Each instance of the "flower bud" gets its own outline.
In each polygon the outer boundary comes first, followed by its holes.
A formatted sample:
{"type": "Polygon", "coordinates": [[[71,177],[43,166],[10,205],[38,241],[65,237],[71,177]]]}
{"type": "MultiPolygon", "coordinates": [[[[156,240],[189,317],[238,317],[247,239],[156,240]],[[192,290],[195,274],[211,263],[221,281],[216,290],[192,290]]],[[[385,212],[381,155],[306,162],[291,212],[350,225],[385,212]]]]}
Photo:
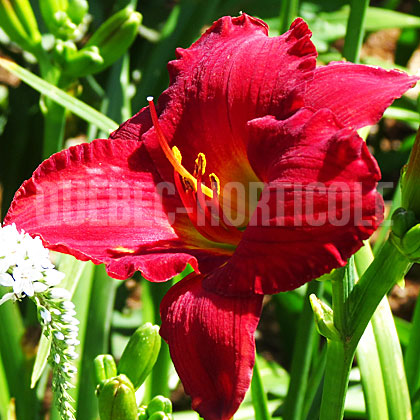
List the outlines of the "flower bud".
{"type": "Polygon", "coordinates": [[[335,328],[333,317],[333,313],[332,309],[313,294],[310,294],[310,302],[315,316],[315,320],[318,332],[322,335],[328,339],[333,340],[340,340],[340,335],[339,331],[335,328]]]}
{"type": "Polygon", "coordinates": [[[419,187],[420,177],[420,131],[419,129],[410,156],[408,163],[403,169],[403,172],[401,182],[401,204],[405,209],[413,211],[417,219],[420,219],[420,191],[419,187]]]}
{"type": "Polygon", "coordinates": [[[40,2],[40,9],[45,23],[49,31],[57,37],[66,40],[79,38],[81,31],[80,27],[82,26],[84,20],[87,15],[88,7],[88,3],[84,0],[44,0],[40,2]]]}
{"type": "Polygon", "coordinates": [[[150,402],[147,407],[147,414],[150,416],[155,413],[158,412],[163,412],[164,414],[168,414],[172,413],[172,404],[170,400],[169,399],[159,395],[159,396],[154,397],[150,402]]]}
{"type": "Polygon", "coordinates": [[[148,411],[149,416],[156,412],[161,411],[167,414],[171,414],[172,412],[172,403],[169,399],[159,395],[159,396],[154,397],[150,402],[147,408],[147,413],[148,411]]]}
{"type": "Polygon", "coordinates": [[[144,406],[140,406],[138,409],[138,420],[148,420],[148,416],[147,414],[146,407],[144,406]]]}
{"type": "Polygon", "coordinates": [[[406,210],[403,208],[399,208],[395,210],[392,216],[392,230],[394,234],[400,238],[402,238],[407,231],[417,223],[414,212],[410,210],[406,210]]]}
{"type": "Polygon", "coordinates": [[[89,40],[85,47],[80,50],[81,53],[94,47],[97,47],[99,55],[104,59],[101,63],[97,60],[84,67],[79,66],[77,77],[102,71],[109,66],[125,53],[136,37],[142,18],[141,14],[133,10],[133,8],[128,6],[112,16],[102,24],[89,40]]]}
{"type": "Polygon", "coordinates": [[[89,7],[88,2],[85,0],[68,0],[68,2],[67,13],[69,17],[74,24],[78,25],[82,24],[88,11],[89,7]]]}
{"type": "Polygon", "coordinates": [[[402,248],[407,256],[413,261],[420,259],[420,224],[417,224],[409,230],[407,232],[403,237],[401,241],[402,248]]]}
{"type": "Polygon", "coordinates": [[[103,354],[97,356],[94,360],[94,366],[96,381],[98,385],[107,380],[117,376],[117,370],[116,365],[114,359],[111,355],[107,354],[103,354]]]}
{"type": "Polygon", "coordinates": [[[152,414],[152,415],[148,417],[148,420],[169,420],[171,417],[166,414],[165,412],[159,411],[152,414]]]}
{"type": "Polygon", "coordinates": [[[106,380],[99,395],[98,400],[100,419],[103,420],[137,420],[138,416],[134,389],[129,379],[124,375],[119,375],[119,376],[106,380]]]}
{"type": "Polygon", "coordinates": [[[0,25],[12,41],[18,43],[22,48],[32,52],[38,49],[41,42],[41,35],[31,6],[29,0],[0,0],[0,25]]]}
{"type": "Polygon", "coordinates": [[[159,327],[150,323],[147,323],[140,327],[139,327],[131,337],[126,347],[118,364],[118,372],[127,375],[133,383],[135,389],[138,389],[147,377],[156,362],[159,352],[161,343],[161,339],[159,335],[159,327]]]}

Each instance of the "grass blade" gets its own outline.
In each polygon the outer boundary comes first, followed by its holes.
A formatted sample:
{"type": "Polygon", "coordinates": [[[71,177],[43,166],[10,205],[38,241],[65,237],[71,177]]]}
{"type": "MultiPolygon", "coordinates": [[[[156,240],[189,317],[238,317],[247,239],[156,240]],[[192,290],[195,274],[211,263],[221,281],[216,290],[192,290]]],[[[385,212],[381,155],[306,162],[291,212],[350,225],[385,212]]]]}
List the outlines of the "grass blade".
{"type": "Polygon", "coordinates": [[[102,130],[109,132],[118,128],[118,124],[85,103],[73,97],[62,90],[44,80],[27,70],[13,62],[0,58],[0,67],[4,68],[19,78],[37,91],[69,110],[84,120],[95,125],[102,130]]]}

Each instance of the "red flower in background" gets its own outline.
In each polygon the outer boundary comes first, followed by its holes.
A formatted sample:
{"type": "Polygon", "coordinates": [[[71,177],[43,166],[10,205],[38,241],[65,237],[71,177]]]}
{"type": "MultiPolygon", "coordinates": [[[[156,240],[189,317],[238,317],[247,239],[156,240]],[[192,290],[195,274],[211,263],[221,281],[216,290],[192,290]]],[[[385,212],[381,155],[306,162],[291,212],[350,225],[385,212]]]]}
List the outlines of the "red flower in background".
{"type": "Polygon", "coordinates": [[[310,40],[311,33],[303,20],[297,18],[288,32],[279,37],[269,38],[266,23],[244,14],[237,18],[221,17],[190,49],[177,49],[177,59],[169,63],[170,87],[159,97],[156,116],[153,106],[144,108],[105,140],[75,146],[56,154],[41,164],[32,177],[18,190],[5,221],[41,238],[50,249],[71,254],[80,259],[105,264],[111,277],[125,279],[138,270],[148,280],[158,282],[169,280],[190,264],[195,271],[171,288],[161,303],[162,336],[168,342],[174,363],[186,390],[192,396],[192,406],[206,419],[230,419],[237,409],[249,385],[254,361],[254,333],[258,322],[263,295],[290,290],[343,264],[373,232],[382,220],[382,201],[375,188],[380,176],[378,167],[356,129],[376,122],[388,106],[416,82],[417,78],[399,72],[342,62],[316,68],[316,51],[310,40]]]}

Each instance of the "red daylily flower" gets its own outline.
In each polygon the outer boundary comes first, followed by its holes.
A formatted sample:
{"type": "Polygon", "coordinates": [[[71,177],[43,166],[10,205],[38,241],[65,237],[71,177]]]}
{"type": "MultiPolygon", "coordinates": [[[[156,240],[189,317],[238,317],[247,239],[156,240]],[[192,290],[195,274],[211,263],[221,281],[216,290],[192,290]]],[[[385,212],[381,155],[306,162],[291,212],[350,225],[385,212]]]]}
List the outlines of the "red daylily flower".
{"type": "Polygon", "coordinates": [[[159,97],[156,115],[152,103],[126,122],[107,139],[75,146],[56,154],[41,164],[32,177],[17,192],[5,221],[41,237],[47,247],[98,264],[104,262],[111,277],[126,279],[138,270],[147,280],[158,282],[170,279],[190,265],[195,271],[170,289],[161,304],[162,336],[168,342],[174,363],[194,408],[206,419],[229,419],[235,413],[249,386],[255,354],[254,334],[259,318],[263,295],[293,289],[345,263],[382,222],[383,202],[375,189],[381,173],[356,129],[377,122],[386,108],[418,80],[401,72],[341,62],[316,68],[316,51],[310,40],[311,33],[303,19],[296,19],[289,31],[280,37],[269,38],[267,25],[262,21],[244,14],[237,18],[225,17],[218,20],[188,49],[176,49],[176,60],[169,63],[170,87],[159,97]]]}

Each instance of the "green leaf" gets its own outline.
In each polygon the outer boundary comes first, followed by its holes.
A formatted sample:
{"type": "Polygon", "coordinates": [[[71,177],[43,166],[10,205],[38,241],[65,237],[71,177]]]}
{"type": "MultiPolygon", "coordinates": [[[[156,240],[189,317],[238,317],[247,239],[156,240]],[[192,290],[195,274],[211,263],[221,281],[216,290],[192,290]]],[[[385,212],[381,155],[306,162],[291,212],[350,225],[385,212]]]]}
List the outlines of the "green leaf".
{"type": "MultiPolygon", "coordinates": [[[[387,9],[373,7],[369,7],[366,12],[365,29],[368,31],[376,31],[388,28],[415,28],[420,27],[420,19],[419,17],[387,9]]],[[[318,17],[332,24],[346,24],[349,14],[350,6],[346,6],[336,12],[326,13],[320,13],[318,17]]]]}
{"type": "Polygon", "coordinates": [[[73,97],[62,90],[44,80],[27,70],[13,62],[0,58],[0,66],[18,77],[24,82],[39,92],[72,112],[84,120],[95,125],[102,130],[109,132],[118,129],[118,124],[85,103],[73,97]]]}
{"type": "Polygon", "coordinates": [[[31,379],[31,388],[35,387],[45,368],[46,367],[51,346],[51,336],[47,337],[43,333],[39,342],[38,349],[32,372],[31,379]]]}

